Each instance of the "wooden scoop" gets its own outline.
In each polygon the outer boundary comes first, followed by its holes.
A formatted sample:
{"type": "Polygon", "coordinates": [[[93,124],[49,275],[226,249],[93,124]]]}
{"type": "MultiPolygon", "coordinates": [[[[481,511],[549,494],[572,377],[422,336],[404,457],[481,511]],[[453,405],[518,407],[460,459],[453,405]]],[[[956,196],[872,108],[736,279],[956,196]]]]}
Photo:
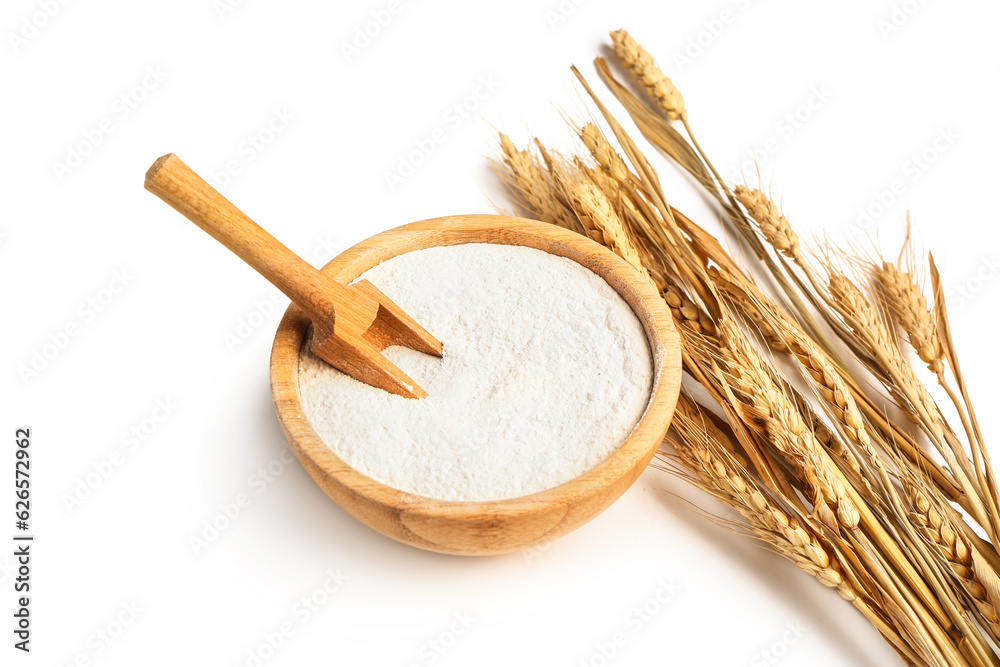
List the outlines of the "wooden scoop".
{"type": "Polygon", "coordinates": [[[402,345],[424,353],[441,357],[443,345],[366,279],[345,287],[305,262],[244,214],[172,153],[156,160],[146,173],[145,188],[162,199],[237,255],[284,293],[307,314],[313,324],[311,350],[322,359],[348,375],[368,384],[408,398],[425,398],[425,391],[380,353],[390,345],[402,345]]]}

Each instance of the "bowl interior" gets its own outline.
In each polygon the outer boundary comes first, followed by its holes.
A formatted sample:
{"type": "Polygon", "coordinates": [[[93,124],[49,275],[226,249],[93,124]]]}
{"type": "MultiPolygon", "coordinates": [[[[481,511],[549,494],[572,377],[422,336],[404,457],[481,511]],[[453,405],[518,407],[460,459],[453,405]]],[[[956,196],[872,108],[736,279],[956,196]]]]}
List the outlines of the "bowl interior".
{"type": "Polygon", "coordinates": [[[352,515],[388,536],[422,548],[451,553],[478,554],[511,551],[543,542],[572,530],[602,511],[633,483],[653,455],[668,427],[680,386],[680,344],[669,313],[661,297],[643,276],[608,249],[578,234],[545,223],[501,216],[475,215],[434,219],[403,226],[374,236],[339,255],[322,270],[345,285],[384,260],[413,250],[466,243],[495,243],[533,247],[574,260],[602,277],[622,296],[642,322],[654,363],[654,379],[647,409],[629,437],[603,462],[571,481],[531,495],[495,501],[469,502],[432,499],[394,489],[351,468],[323,443],[305,417],[298,386],[299,352],[308,340],[310,322],[294,304],[286,312],[276,336],[271,359],[272,392],[280,422],[295,455],[325,492],[352,515]]]}

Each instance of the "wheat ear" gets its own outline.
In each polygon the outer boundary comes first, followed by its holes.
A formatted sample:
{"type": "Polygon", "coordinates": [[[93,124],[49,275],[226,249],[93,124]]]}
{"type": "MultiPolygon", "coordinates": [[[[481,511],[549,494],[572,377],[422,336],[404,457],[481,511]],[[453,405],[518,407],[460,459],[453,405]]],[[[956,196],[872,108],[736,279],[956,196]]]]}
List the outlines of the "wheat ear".
{"type": "Polygon", "coordinates": [[[741,414],[742,421],[778,450],[785,460],[789,462],[806,485],[809,498],[822,522],[832,529],[854,530],[861,519],[857,506],[849,496],[842,480],[794,404],[780,387],[776,385],[767,369],[767,365],[734,322],[726,317],[719,325],[722,343],[716,351],[724,366],[725,377],[720,380],[728,383],[739,403],[734,406],[741,414]]]}
{"type": "Polygon", "coordinates": [[[943,372],[944,350],[937,333],[934,317],[928,307],[926,298],[911,274],[902,270],[891,262],[884,261],[881,265],[874,267],[873,271],[880,294],[892,318],[905,332],[911,345],[919,357],[934,374],[939,375],[943,372]]]}
{"type": "Polygon", "coordinates": [[[638,253],[629,238],[623,225],[610,200],[592,181],[569,177],[562,182],[568,194],[574,210],[590,237],[606,246],[649,278],[649,274],[644,269],[638,253]]]}
{"type": "Polygon", "coordinates": [[[794,510],[787,509],[749,474],[729,439],[697,404],[683,395],[679,398],[672,426],[679,436],[671,439],[680,460],[702,488],[735,510],[745,521],[750,535],[760,540],[824,585],[836,589],[842,598],[852,603],[909,662],[924,664],[930,662],[921,647],[925,643],[911,633],[916,629],[894,604],[886,600],[884,609],[866,594],[862,594],[853,583],[849,565],[823,540],[807,518],[794,516],[794,510]]]}
{"type": "Polygon", "coordinates": [[[580,226],[559,199],[554,185],[529,151],[518,149],[506,134],[498,133],[502,157],[502,163],[508,180],[525,209],[540,220],[578,231],[580,226]]]}
{"type": "Polygon", "coordinates": [[[735,197],[747,211],[769,244],[794,262],[799,263],[801,259],[801,251],[798,236],[774,202],[762,192],[756,189],[751,189],[739,184],[734,191],[735,197]]]}
{"type": "Polygon", "coordinates": [[[782,336],[772,322],[772,318],[767,317],[762,311],[757,302],[741,284],[729,279],[726,274],[715,267],[708,267],[709,276],[721,293],[725,295],[735,307],[737,311],[749,321],[771,349],[777,352],[788,352],[788,347],[782,336]]]}
{"type": "Polygon", "coordinates": [[[630,171],[624,160],[613,147],[599,128],[594,123],[588,123],[577,130],[580,138],[600,167],[612,178],[622,184],[630,178],[630,171]]]}
{"type": "Polygon", "coordinates": [[[683,96],[670,79],[664,74],[650,54],[623,28],[610,33],[614,50],[622,62],[645,88],[661,110],[672,120],[682,119],[686,112],[683,96]]]}
{"type": "Polygon", "coordinates": [[[1000,636],[1000,616],[997,609],[995,583],[990,591],[982,580],[997,581],[997,575],[982,557],[977,557],[975,549],[966,539],[963,533],[955,528],[951,521],[938,510],[926,494],[915,485],[907,481],[903,484],[911,509],[909,519],[947,562],[962,588],[974,600],[976,609],[982,621],[988,625],[995,637],[1000,636]]]}
{"type": "Polygon", "coordinates": [[[935,403],[923,384],[915,376],[912,369],[903,357],[884,320],[869,302],[861,291],[851,280],[835,269],[829,267],[829,293],[833,303],[857,339],[871,358],[876,362],[883,376],[889,379],[888,387],[903,407],[909,410],[915,419],[925,427],[936,442],[944,444],[944,432],[935,403]]]}
{"type": "Polygon", "coordinates": [[[679,458],[686,467],[697,475],[713,493],[725,501],[745,518],[756,536],[774,547],[798,566],[818,579],[825,585],[836,589],[847,601],[853,601],[859,596],[843,575],[839,562],[829,554],[820,541],[797,521],[792,518],[761,491],[740,462],[731,442],[691,400],[682,396],[675,412],[674,427],[681,436],[674,442],[679,458]]]}

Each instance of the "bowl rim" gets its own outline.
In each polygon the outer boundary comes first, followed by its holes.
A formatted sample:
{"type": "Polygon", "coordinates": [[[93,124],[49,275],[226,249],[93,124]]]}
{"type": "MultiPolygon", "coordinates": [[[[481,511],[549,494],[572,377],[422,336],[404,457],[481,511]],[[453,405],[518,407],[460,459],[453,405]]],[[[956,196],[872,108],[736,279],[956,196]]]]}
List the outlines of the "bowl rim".
{"type": "MultiPolygon", "coordinates": [[[[555,502],[567,502],[600,494],[634,468],[644,469],[665,436],[680,391],[681,377],[680,341],[667,306],[655,288],[639,271],[606,247],[579,234],[549,223],[500,215],[461,215],[433,218],[396,227],[367,238],[329,261],[321,271],[346,284],[382,261],[409,251],[438,246],[471,243],[490,243],[533,247],[574,260],[603,278],[628,303],[642,323],[651,352],[654,374],[648,405],[630,434],[608,457],[584,473],[557,486],[525,496],[489,501],[439,500],[400,490],[367,476],[342,460],[320,439],[305,414],[299,389],[299,353],[307,338],[310,321],[294,303],[288,307],[278,327],[271,353],[271,388],[277,415],[292,450],[299,458],[306,457],[322,475],[368,502],[426,515],[459,518],[473,512],[479,515],[518,513],[555,502]]],[[[633,482],[634,478],[612,498],[612,502],[633,482]]]]}

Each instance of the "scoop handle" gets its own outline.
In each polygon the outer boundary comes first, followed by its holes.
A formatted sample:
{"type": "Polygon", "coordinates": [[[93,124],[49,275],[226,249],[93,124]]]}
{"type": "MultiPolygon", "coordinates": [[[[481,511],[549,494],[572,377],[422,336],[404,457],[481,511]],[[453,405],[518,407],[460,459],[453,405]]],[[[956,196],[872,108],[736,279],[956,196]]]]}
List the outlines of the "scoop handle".
{"type": "Polygon", "coordinates": [[[332,328],[337,314],[346,318],[357,317],[362,331],[370,324],[371,318],[361,312],[372,308],[358,309],[349,305],[358,298],[340,284],[320,272],[294,253],[237,208],[175,155],[171,153],[157,159],[146,173],[144,187],[174,208],[242,259],[304,310],[316,326],[332,328]]]}

